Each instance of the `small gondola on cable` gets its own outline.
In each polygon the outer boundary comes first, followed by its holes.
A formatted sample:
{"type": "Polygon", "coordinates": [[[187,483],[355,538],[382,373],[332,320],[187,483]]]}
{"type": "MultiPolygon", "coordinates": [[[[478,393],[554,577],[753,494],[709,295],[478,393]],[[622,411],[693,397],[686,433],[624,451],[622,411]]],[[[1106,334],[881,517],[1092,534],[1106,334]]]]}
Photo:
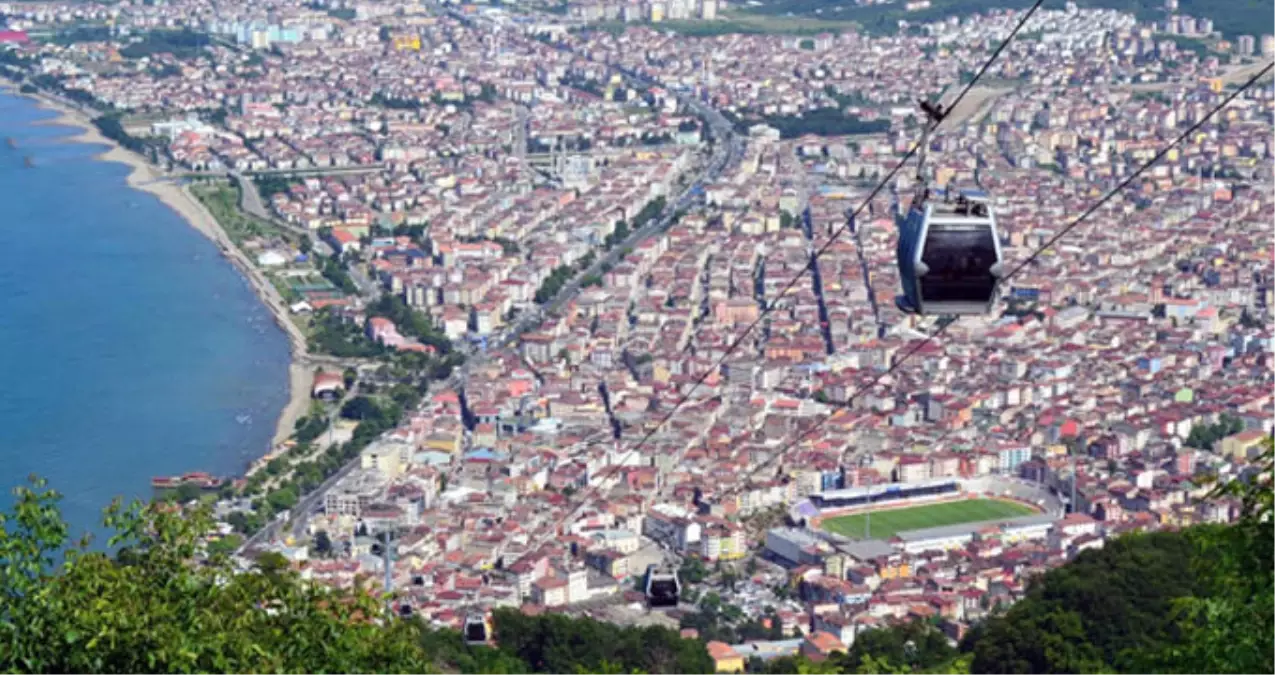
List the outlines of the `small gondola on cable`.
{"type": "Polygon", "coordinates": [[[655,609],[677,607],[680,597],[681,586],[677,571],[671,568],[666,568],[656,564],[648,565],[646,573],[645,586],[645,596],[648,609],[655,609]]]}
{"type": "Polygon", "coordinates": [[[906,214],[896,213],[899,234],[896,255],[903,294],[896,297],[896,306],[906,313],[945,317],[986,314],[992,310],[1004,272],[1003,261],[996,221],[988,196],[980,190],[954,190],[950,185],[941,191],[931,191],[923,173],[930,135],[946,116],[948,111],[922,100],[920,105],[928,120],[923,131],[918,162],[916,191],[906,214]]]}
{"type": "Polygon", "coordinates": [[[467,613],[462,629],[462,633],[465,643],[471,646],[490,645],[494,644],[494,634],[491,613],[467,613]]]}

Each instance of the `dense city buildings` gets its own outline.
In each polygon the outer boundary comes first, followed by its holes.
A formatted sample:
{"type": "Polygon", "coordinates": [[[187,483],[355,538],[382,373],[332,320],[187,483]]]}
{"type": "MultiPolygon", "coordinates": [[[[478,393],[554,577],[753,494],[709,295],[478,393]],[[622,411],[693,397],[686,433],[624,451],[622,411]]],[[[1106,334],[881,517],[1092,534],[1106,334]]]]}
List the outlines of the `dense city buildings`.
{"type": "MultiPolygon", "coordinates": [[[[385,576],[379,533],[394,533],[390,580],[415,615],[457,627],[474,608],[523,605],[582,608],[630,621],[636,580],[653,564],[703,562],[727,601],[751,614],[773,606],[785,639],[709,646],[717,662],[844,649],[861,629],[911,615],[935,619],[954,638],[996,606],[1022,597],[1027,578],[1125,532],[1232,520],[1235,504],[1203,500],[1202,476],[1239,477],[1272,427],[1272,89],[1268,81],[1247,91],[1063,239],[1050,239],[1266,64],[1272,36],[1251,34],[1205,47],[1178,38],[1212,35],[1208,20],[1179,15],[1152,25],[1111,9],[1040,10],[948,118],[927,148],[934,183],[981,187],[992,196],[1007,261],[1018,269],[993,315],[960,319],[934,339],[935,321],[898,312],[893,209],[913,191],[913,171],[900,171],[847,228],[845,214],[867,199],[921,135],[916,99],[955,95],[1022,15],[995,9],[882,36],[857,33],[680,35],[649,24],[618,30],[580,30],[578,22],[715,18],[725,2],[569,2],[565,14],[480,5],[174,1],[155,5],[0,3],[12,30],[53,40],[7,40],[5,67],[29,84],[100,108],[171,172],[200,182],[235,175],[279,234],[243,238],[308,333],[378,349],[337,354],[312,391],[331,402],[306,448],[349,447],[351,461],[274,511],[252,546],[281,552],[311,580],[343,586],[385,576]],[[352,400],[390,404],[403,363],[440,363],[444,353],[464,354],[377,434],[357,447],[352,400]],[[983,500],[1012,506],[932,528],[900,518],[882,535],[870,523],[897,508],[951,508],[983,500]],[[867,517],[838,533],[835,518],[867,517]]],[[[228,523],[275,496],[292,468],[219,505],[228,523]]]]}

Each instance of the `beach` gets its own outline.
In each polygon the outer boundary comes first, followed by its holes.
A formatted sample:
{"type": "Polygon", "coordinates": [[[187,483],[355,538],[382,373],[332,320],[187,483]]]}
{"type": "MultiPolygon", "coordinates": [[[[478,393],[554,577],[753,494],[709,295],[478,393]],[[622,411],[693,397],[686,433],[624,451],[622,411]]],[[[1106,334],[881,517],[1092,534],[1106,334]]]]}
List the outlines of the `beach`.
{"type": "Polygon", "coordinates": [[[150,164],[145,158],[125,149],[99,132],[89,116],[72,105],[43,93],[32,94],[21,93],[9,83],[0,81],[0,87],[10,94],[24,96],[36,101],[40,107],[58,112],[60,116],[40,123],[73,127],[81,130],[80,134],[67,140],[109,146],[95,159],[126,164],[131,170],[126,183],[132,188],[152,194],[198,231],[216,244],[226,259],[243,274],[289,339],[291,355],[289,370],[289,398],[277,421],[272,445],[277,445],[290,437],[298,419],[306,414],[310,405],[310,395],[314,377],[314,368],[307,364],[307,350],[305,336],[290,319],[288,305],[274,287],[236,246],[206,207],[183,186],[164,180],[168,176],[150,164]]]}

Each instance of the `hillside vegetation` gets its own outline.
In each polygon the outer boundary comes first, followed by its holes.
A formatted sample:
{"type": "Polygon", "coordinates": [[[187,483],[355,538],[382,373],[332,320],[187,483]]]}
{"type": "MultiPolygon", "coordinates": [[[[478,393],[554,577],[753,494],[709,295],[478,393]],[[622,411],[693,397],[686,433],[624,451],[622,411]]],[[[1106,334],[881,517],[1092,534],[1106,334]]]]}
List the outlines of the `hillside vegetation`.
{"type": "MultiPolygon", "coordinates": [[[[456,632],[432,630],[415,621],[385,620],[385,600],[362,586],[346,591],[306,583],[276,555],[264,555],[251,570],[236,572],[222,550],[203,551],[201,536],[212,524],[206,510],[181,513],[169,503],[113,505],[105,511],[105,524],[116,532],[112,554],[89,550],[86,541],[70,543],[56,494],[36,479],[15,491],[14,506],[0,517],[0,670],[8,672],[506,672],[712,672],[713,664],[702,644],[662,628],[626,628],[558,615],[526,616],[513,609],[494,614],[499,649],[466,646],[456,632]]],[[[1268,446],[1254,480],[1234,481],[1217,488],[1215,497],[1240,499],[1244,516],[1237,526],[1209,525],[1122,537],[1034,580],[1025,599],[974,628],[956,649],[930,624],[907,624],[862,634],[850,650],[821,663],[789,658],[752,667],[772,672],[1275,672],[1272,579],[1271,450],[1268,446]]]]}
{"type": "Polygon", "coordinates": [[[1275,446],[1269,441],[1251,476],[1219,486],[1211,497],[1239,499],[1242,511],[1239,523],[1232,526],[1205,525],[1167,532],[1120,537],[1100,551],[1085,552],[1069,565],[1048,572],[1031,586],[1027,598],[970,633],[964,647],[973,654],[972,668],[978,672],[1275,672],[1275,583],[1275,523],[1273,516],[1272,472],[1275,467],[1275,446]]]}

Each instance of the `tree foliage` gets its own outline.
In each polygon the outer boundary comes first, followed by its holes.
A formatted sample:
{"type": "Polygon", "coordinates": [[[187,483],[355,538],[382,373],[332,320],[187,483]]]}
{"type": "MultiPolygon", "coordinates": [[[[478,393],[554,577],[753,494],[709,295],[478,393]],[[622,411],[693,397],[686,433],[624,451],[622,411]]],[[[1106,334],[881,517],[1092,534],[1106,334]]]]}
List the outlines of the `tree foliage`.
{"type": "Polygon", "coordinates": [[[376,316],[387,318],[393,322],[403,334],[418,338],[424,344],[432,346],[440,353],[445,354],[451,351],[452,345],[442,330],[437,327],[428,315],[409,306],[401,297],[393,295],[384,295],[368,306],[367,311],[369,317],[376,316]]]}
{"type": "Polygon", "coordinates": [[[793,115],[763,115],[747,114],[733,119],[737,132],[746,133],[751,126],[763,123],[778,130],[782,139],[798,138],[808,134],[818,136],[836,136],[881,133],[889,130],[890,122],[884,119],[862,120],[857,116],[846,113],[839,108],[828,106],[793,115]]]}
{"type": "Polygon", "coordinates": [[[350,276],[344,265],[334,258],[325,257],[320,259],[319,263],[321,275],[344,293],[351,295],[357,295],[359,290],[357,285],[350,276]]]}
{"type": "Polygon", "coordinates": [[[417,630],[407,624],[370,621],[380,613],[380,602],[365,592],[344,593],[301,582],[297,576],[269,561],[245,573],[234,573],[223,551],[199,564],[190,564],[203,547],[202,536],[212,526],[206,510],[183,511],[135,502],[127,507],[117,502],[106,510],[105,523],[117,533],[109,543],[120,548],[116,557],[88,549],[86,540],[68,547],[68,529],[58,507],[59,495],[34,478],[30,487],[16,489],[16,501],[0,533],[0,645],[0,670],[23,672],[313,672],[424,671],[435,667],[420,642],[417,630]]]}
{"type": "Polygon", "coordinates": [[[151,139],[134,136],[127,132],[121,123],[119,114],[111,113],[94,118],[92,122],[104,136],[118,143],[124,147],[140,154],[146,154],[150,148],[164,145],[162,140],[151,139]]]}
{"type": "Polygon", "coordinates": [[[1275,597],[1271,574],[1275,555],[1271,510],[1272,445],[1268,443],[1251,477],[1217,486],[1210,497],[1216,499],[1236,498],[1241,502],[1242,518],[1233,526],[1201,525],[1182,530],[1119,537],[1099,551],[1086,551],[1069,564],[1045,574],[1029,588],[1027,598],[966,636],[975,672],[1275,672],[1275,621],[1270,610],[1275,597]]]}
{"type": "Polygon", "coordinates": [[[268,200],[275,194],[286,193],[290,190],[293,184],[293,179],[283,176],[275,176],[267,175],[265,176],[257,176],[252,179],[256,186],[262,197],[268,200]]]}
{"type": "MultiPolygon", "coordinates": [[[[842,658],[847,666],[857,672],[863,672],[862,668],[871,665],[873,658],[879,663],[903,667],[906,671],[924,671],[947,664],[957,657],[956,649],[950,645],[946,636],[931,624],[917,621],[883,630],[869,630],[859,635],[847,654],[842,658]]],[[[866,672],[886,672],[873,668],[866,672]]]]}
{"type": "Polygon", "coordinates": [[[675,631],[660,627],[637,627],[624,629],[588,618],[576,619],[556,614],[527,616],[513,610],[497,610],[494,616],[496,636],[501,648],[522,660],[535,672],[569,673],[580,671],[594,673],[639,670],[645,672],[676,673],[713,673],[714,665],[701,641],[684,639],[675,631]]]}
{"type": "Polygon", "coordinates": [[[1240,432],[1245,428],[1242,419],[1224,414],[1219,416],[1218,422],[1214,424],[1207,424],[1197,425],[1192,428],[1187,440],[1187,445],[1193,447],[1212,450],[1215,443],[1228,436],[1240,432]]]}
{"type": "MultiPolygon", "coordinates": [[[[1118,538],[1099,551],[1086,551],[1070,564],[1049,572],[1030,588],[1027,598],[971,634],[970,643],[974,656],[973,669],[978,672],[1146,672],[1177,671],[1181,653],[1191,650],[1189,636],[1203,627],[1197,615],[1182,612],[1184,607],[1212,607],[1230,592],[1225,589],[1241,580],[1232,577],[1245,564],[1262,557],[1255,549],[1257,541],[1240,527],[1200,526],[1183,531],[1134,535],[1118,538]],[[1231,561],[1229,572],[1212,563],[1231,561]]],[[[1266,626],[1270,626],[1270,534],[1266,535],[1266,626]]],[[[1238,668],[1219,662],[1199,672],[1247,672],[1249,668],[1238,668]]],[[[1270,663],[1272,632],[1267,630],[1265,659],[1270,663]]]]}
{"type": "Polygon", "coordinates": [[[357,325],[332,312],[329,308],[323,308],[314,314],[309,341],[309,348],[312,352],[332,355],[345,358],[369,358],[384,354],[388,350],[378,343],[372,342],[357,325]]]}
{"type": "Polygon", "coordinates": [[[1272,570],[1274,558],[1272,521],[1275,499],[1272,482],[1275,471],[1275,440],[1268,439],[1263,451],[1243,478],[1217,485],[1208,497],[1212,499],[1238,499],[1242,515],[1237,525],[1200,538],[1193,568],[1206,580],[1205,593],[1177,599],[1170,618],[1184,638],[1178,642],[1148,656],[1141,666],[1149,670],[1191,672],[1274,672],[1275,622],[1271,609],[1275,594],[1272,570]]]}
{"type": "Polygon", "coordinates": [[[154,30],[145,34],[141,40],[128,45],[118,51],[122,57],[133,59],[146,57],[164,53],[169,53],[180,59],[194,58],[203,54],[211,42],[208,34],[188,29],[178,30],[154,30]]]}

